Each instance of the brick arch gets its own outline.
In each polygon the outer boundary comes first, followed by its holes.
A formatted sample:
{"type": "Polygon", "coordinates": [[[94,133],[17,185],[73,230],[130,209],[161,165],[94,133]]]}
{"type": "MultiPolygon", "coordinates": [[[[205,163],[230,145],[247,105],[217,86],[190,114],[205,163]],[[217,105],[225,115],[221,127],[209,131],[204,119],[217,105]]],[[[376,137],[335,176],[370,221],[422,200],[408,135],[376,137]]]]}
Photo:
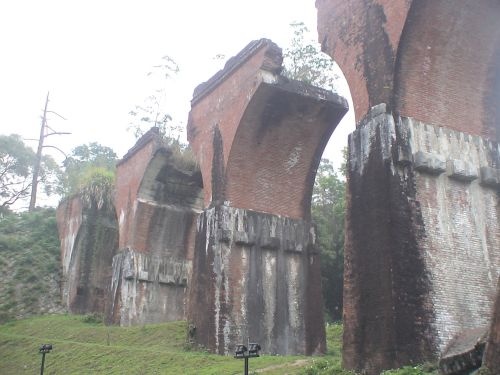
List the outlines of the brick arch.
{"type": "Polygon", "coordinates": [[[338,64],[342,70],[349,85],[353,101],[356,122],[360,121],[368,112],[371,107],[381,103],[391,104],[394,67],[400,38],[412,0],[402,0],[398,1],[388,0],[316,0],[316,6],[318,10],[318,35],[323,51],[331,56],[338,64]]]}
{"type": "Polygon", "coordinates": [[[348,105],[345,99],[331,92],[280,76],[282,65],[282,50],[270,40],[262,39],[250,43],[237,55],[229,60],[223,70],[195,89],[188,124],[188,139],[198,159],[203,177],[205,207],[219,205],[226,202],[235,207],[297,218],[309,217],[311,195],[316,169],[327,141],[340,120],[347,111],[348,105]]]}
{"type": "Polygon", "coordinates": [[[500,29],[497,24],[500,17],[500,3],[495,0],[471,1],[473,0],[447,1],[424,0],[413,2],[400,40],[395,71],[394,95],[393,110],[403,116],[412,117],[424,122],[496,140],[500,136],[497,109],[498,104],[500,29]],[[496,98],[496,106],[492,99],[496,98]]]}
{"type": "Polygon", "coordinates": [[[340,97],[322,90],[315,90],[299,83],[283,81],[283,83],[271,85],[263,84],[256,90],[243,115],[236,132],[228,159],[225,175],[225,198],[233,206],[295,218],[309,218],[312,189],[317,168],[324,149],[336,125],[345,113],[345,106],[335,105],[335,101],[340,101],[340,97]],[[320,95],[326,95],[324,100],[317,101],[320,95]]]}
{"type": "Polygon", "coordinates": [[[490,139],[499,139],[498,97],[500,32],[498,21],[500,17],[500,3],[495,0],[459,0],[455,1],[443,0],[400,1],[384,0],[317,0],[318,16],[318,33],[323,50],[335,59],[344,73],[351,89],[356,119],[358,124],[373,106],[386,102],[388,110],[432,124],[486,137],[490,139]]]}
{"type": "Polygon", "coordinates": [[[183,170],[175,160],[171,150],[163,147],[157,150],[151,158],[145,170],[138,189],[138,199],[157,202],[155,204],[177,204],[195,209],[201,209],[202,205],[201,197],[202,193],[203,185],[200,172],[196,171],[183,170]]]}

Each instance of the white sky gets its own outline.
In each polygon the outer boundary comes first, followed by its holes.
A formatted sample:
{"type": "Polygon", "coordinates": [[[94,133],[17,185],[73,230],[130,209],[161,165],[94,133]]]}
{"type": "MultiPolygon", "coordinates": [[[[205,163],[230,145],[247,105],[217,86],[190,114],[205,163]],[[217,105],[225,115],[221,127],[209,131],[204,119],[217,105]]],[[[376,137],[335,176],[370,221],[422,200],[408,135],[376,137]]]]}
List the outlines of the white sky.
{"type": "MultiPolygon", "coordinates": [[[[94,141],[113,148],[120,158],[135,143],[134,137],[126,130],[130,121],[128,113],[150,93],[145,74],[167,54],[179,64],[180,72],[172,82],[169,90],[173,95],[166,111],[172,114],[176,122],[186,124],[192,93],[195,86],[211,77],[225,63],[214,59],[217,54],[223,54],[228,58],[236,54],[250,41],[264,37],[271,39],[283,48],[291,38],[290,22],[303,21],[316,36],[316,11],[313,0],[184,0],[180,1],[156,0],[117,1],[107,0],[3,0],[0,5],[0,134],[18,133],[27,138],[37,138],[46,94],[50,91],[49,108],[67,118],[65,122],[54,116],[49,117],[49,125],[56,130],[71,132],[72,135],[50,137],[47,143],[56,145],[67,153],[77,145],[94,141]]],[[[340,160],[339,150],[346,144],[347,134],[355,128],[352,114],[334,133],[335,144],[330,144],[325,155],[331,159],[340,160]]]]}

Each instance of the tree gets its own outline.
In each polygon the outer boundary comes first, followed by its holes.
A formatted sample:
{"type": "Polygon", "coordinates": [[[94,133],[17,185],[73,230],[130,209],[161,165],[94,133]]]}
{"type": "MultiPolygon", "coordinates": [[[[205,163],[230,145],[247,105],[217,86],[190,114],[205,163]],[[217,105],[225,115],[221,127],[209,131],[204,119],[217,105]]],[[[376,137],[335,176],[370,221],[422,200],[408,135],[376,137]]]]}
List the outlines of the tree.
{"type": "Polygon", "coordinates": [[[144,133],[152,127],[157,127],[162,137],[166,140],[172,142],[179,138],[181,129],[179,126],[172,124],[172,117],[165,109],[167,105],[167,100],[168,84],[171,77],[179,72],[179,68],[176,62],[168,56],[164,55],[159,64],[152,67],[153,69],[146,74],[152,85],[152,93],[146,97],[143,104],[135,106],[135,109],[129,112],[131,119],[129,126],[129,130],[131,130],[136,138],[140,138],[144,133]]]}
{"type": "Polygon", "coordinates": [[[78,193],[80,193],[85,203],[90,206],[94,205],[99,209],[103,207],[110,208],[113,198],[114,184],[117,155],[111,148],[93,142],[88,144],[75,147],[69,157],[67,157],[63,164],[65,169],[60,178],[61,182],[60,191],[62,195],[69,196],[78,193]]]}
{"type": "MultiPolygon", "coordinates": [[[[14,134],[7,136],[0,134],[0,211],[8,210],[11,206],[20,200],[29,196],[32,185],[32,179],[36,156],[32,149],[25,145],[22,139],[19,135],[14,134]]],[[[59,169],[55,161],[49,156],[41,156],[40,165],[38,175],[36,182],[42,184],[47,195],[51,194],[57,184],[57,175],[59,169]]]]}
{"type": "Polygon", "coordinates": [[[283,75],[291,79],[302,81],[315,86],[330,90],[334,90],[334,82],[340,77],[334,73],[334,62],[329,56],[321,52],[319,44],[311,39],[306,39],[307,35],[310,32],[303,22],[295,22],[290,24],[293,30],[293,36],[289,48],[285,49],[284,54],[284,66],[283,75]]]}
{"type": "Polygon", "coordinates": [[[38,188],[38,183],[39,175],[41,171],[41,167],[43,156],[42,157],[43,148],[47,147],[51,147],[56,149],[65,155],[63,151],[58,148],[58,147],[50,145],[44,145],[45,139],[53,135],[58,135],[71,134],[67,132],[59,132],[55,131],[48,125],[47,120],[47,115],[50,113],[54,114],[60,117],[65,120],[64,117],[53,111],[48,110],[49,97],[49,93],[47,93],[44,109],[43,113],[39,139],[38,140],[38,145],[33,167],[31,189],[31,194],[29,206],[29,211],[35,210],[38,188]]]}
{"type": "Polygon", "coordinates": [[[322,159],[318,169],[313,190],[312,203],[312,215],[317,231],[317,243],[320,249],[322,281],[325,309],[330,319],[336,321],[342,319],[343,271],[344,249],[344,225],[345,203],[345,183],[336,173],[332,164],[328,159],[322,159]]]}

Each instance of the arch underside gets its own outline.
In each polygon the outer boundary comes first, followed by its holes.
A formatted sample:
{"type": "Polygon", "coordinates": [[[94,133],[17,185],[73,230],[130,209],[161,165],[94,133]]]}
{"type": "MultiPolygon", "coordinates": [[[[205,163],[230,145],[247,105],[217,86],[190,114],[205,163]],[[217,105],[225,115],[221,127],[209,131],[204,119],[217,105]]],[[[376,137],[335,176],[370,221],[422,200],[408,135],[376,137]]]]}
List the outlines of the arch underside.
{"type": "Polygon", "coordinates": [[[253,96],[242,117],[232,145],[225,173],[225,197],[231,206],[296,218],[309,218],[312,189],[316,172],[321,156],[331,134],[348,109],[345,99],[327,91],[315,88],[296,81],[287,81],[282,83],[262,83],[253,96]]]}
{"type": "Polygon", "coordinates": [[[498,112],[500,58],[500,28],[497,23],[500,18],[500,3],[495,0],[474,1],[470,0],[448,1],[423,0],[413,2],[408,15],[399,46],[395,70],[394,97],[394,111],[404,117],[412,117],[423,122],[444,127],[498,141],[500,134],[498,112]]]}

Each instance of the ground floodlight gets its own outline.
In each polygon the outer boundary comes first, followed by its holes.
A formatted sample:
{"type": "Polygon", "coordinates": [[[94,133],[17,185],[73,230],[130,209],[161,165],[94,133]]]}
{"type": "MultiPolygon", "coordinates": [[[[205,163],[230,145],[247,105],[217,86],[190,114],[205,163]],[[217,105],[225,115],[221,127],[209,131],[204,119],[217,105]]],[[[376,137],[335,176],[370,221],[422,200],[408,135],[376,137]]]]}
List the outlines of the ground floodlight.
{"type": "Polygon", "coordinates": [[[250,357],[259,357],[259,351],[261,350],[261,346],[257,343],[251,343],[249,344],[248,355],[250,357]]]}
{"type": "Polygon", "coordinates": [[[246,346],[241,344],[239,344],[236,349],[235,352],[235,358],[245,358],[245,357],[247,350],[246,346]]]}
{"type": "Polygon", "coordinates": [[[51,351],[52,349],[52,345],[50,344],[42,344],[44,345],[40,346],[39,351],[41,353],[47,353],[51,351]]]}
{"type": "Polygon", "coordinates": [[[41,366],[40,375],[43,375],[44,371],[45,355],[50,352],[53,348],[52,344],[42,344],[39,349],[39,353],[43,354],[42,355],[42,361],[41,366]]]}
{"type": "Polygon", "coordinates": [[[259,351],[261,350],[261,346],[259,344],[255,343],[250,343],[248,344],[249,348],[247,349],[246,345],[241,344],[237,345],[235,352],[234,358],[240,359],[244,359],[244,375],[248,375],[248,370],[249,368],[248,363],[248,359],[250,358],[259,357],[259,351]]]}

